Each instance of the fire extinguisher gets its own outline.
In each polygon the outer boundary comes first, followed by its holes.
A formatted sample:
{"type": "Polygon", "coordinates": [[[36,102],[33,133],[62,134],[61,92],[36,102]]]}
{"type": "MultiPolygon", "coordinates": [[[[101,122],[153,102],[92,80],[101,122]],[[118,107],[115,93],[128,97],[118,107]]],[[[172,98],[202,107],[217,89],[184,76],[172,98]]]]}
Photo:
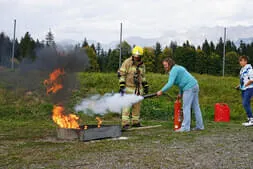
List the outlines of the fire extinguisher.
{"type": "Polygon", "coordinates": [[[181,113],[182,115],[181,106],[181,102],[179,98],[178,97],[174,104],[174,130],[177,130],[181,128],[182,118],[181,113]]]}

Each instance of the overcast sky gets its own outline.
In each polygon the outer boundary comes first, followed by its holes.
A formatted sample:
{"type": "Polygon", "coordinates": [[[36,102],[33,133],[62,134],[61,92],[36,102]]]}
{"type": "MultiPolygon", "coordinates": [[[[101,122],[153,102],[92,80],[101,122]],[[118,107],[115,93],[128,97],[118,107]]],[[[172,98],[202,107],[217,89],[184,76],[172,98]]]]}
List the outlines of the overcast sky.
{"type": "Polygon", "coordinates": [[[13,20],[17,19],[17,31],[16,33],[19,40],[28,30],[34,39],[43,40],[50,27],[54,35],[56,41],[61,41],[67,39],[71,39],[77,41],[81,41],[86,37],[90,40],[95,40],[104,43],[108,43],[119,38],[120,22],[123,22],[123,37],[138,36],[145,38],[153,38],[161,36],[167,31],[184,31],[188,29],[205,26],[209,27],[218,26],[231,26],[244,25],[246,26],[253,25],[253,0],[123,0],[33,0],[0,0],[0,32],[5,32],[7,35],[12,37],[13,27],[13,20]]]}

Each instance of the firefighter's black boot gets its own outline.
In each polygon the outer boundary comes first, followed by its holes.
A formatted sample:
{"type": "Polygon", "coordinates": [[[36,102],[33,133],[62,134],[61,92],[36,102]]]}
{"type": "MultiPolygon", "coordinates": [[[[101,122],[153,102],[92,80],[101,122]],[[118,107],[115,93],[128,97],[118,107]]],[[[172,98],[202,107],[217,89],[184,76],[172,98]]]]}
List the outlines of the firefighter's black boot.
{"type": "Polygon", "coordinates": [[[126,130],[130,129],[130,125],[128,124],[122,126],[122,131],[126,131],[126,130]]]}
{"type": "Polygon", "coordinates": [[[137,124],[132,124],[132,127],[144,127],[139,123],[135,123],[137,124]]]}

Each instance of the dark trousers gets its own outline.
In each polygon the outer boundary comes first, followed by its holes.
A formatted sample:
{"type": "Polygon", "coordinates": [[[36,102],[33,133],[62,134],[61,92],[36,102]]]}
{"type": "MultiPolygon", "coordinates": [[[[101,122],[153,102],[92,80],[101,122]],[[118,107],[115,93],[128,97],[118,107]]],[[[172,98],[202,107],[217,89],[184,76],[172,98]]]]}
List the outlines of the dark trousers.
{"type": "Polygon", "coordinates": [[[249,119],[250,118],[252,117],[251,102],[250,104],[251,98],[253,95],[253,88],[249,88],[243,91],[242,92],[242,103],[245,110],[249,119]]]}

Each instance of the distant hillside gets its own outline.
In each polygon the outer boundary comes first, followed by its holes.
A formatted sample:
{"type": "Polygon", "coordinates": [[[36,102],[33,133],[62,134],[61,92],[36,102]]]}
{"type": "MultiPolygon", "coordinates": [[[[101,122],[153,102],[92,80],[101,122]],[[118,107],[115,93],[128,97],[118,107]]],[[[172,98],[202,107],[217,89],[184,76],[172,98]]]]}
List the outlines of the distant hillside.
{"type": "MultiPolygon", "coordinates": [[[[195,45],[193,46],[202,45],[202,44],[206,38],[208,41],[212,41],[216,44],[219,40],[219,38],[224,36],[224,27],[218,26],[214,27],[208,27],[194,28],[183,32],[173,31],[168,31],[164,33],[161,37],[153,38],[148,38],[136,36],[133,36],[124,38],[124,30],[123,33],[123,40],[125,40],[131,45],[150,46],[150,47],[154,46],[156,42],[160,42],[163,46],[169,46],[171,41],[175,41],[180,45],[187,40],[189,40],[191,44],[195,45]]],[[[242,26],[228,27],[227,30],[227,39],[234,41],[237,45],[239,44],[240,40],[242,40],[246,43],[251,43],[253,39],[252,35],[253,31],[253,25],[251,26],[242,26]]],[[[107,50],[110,48],[115,49],[118,44],[119,44],[119,40],[115,40],[108,44],[101,44],[104,49],[107,50]]],[[[63,41],[61,42],[73,43],[77,44],[78,43],[82,44],[82,42],[74,42],[76,41],[66,40],[68,41],[63,41]]],[[[93,43],[95,44],[98,42],[94,40],[88,40],[89,44],[93,43]]]]}
{"type": "MultiPolygon", "coordinates": [[[[189,40],[191,44],[196,45],[194,46],[201,45],[204,41],[206,38],[208,41],[212,41],[216,44],[219,41],[220,37],[224,38],[224,27],[216,26],[218,27],[204,27],[191,29],[187,31],[183,32],[172,31],[168,31],[161,36],[156,38],[150,39],[139,37],[133,36],[135,37],[128,37],[123,40],[126,40],[129,44],[133,45],[136,44],[143,46],[154,46],[156,42],[160,42],[164,47],[165,45],[169,46],[171,41],[175,41],[180,45],[187,40],[189,40]]],[[[228,27],[227,30],[227,39],[234,41],[237,45],[240,40],[242,40],[246,43],[251,43],[253,38],[252,39],[253,26],[236,26],[234,27],[228,27]]],[[[119,45],[119,41],[114,41],[109,44],[105,45],[105,48],[115,48],[118,43],[119,45]]]]}
{"type": "Polygon", "coordinates": [[[241,38],[236,41],[235,40],[235,45],[238,46],[240,45],[240,41],[242,41],[247,44],[249,44],[253,42],[253,37],[249,37],[251,38],[241,38]]]}

